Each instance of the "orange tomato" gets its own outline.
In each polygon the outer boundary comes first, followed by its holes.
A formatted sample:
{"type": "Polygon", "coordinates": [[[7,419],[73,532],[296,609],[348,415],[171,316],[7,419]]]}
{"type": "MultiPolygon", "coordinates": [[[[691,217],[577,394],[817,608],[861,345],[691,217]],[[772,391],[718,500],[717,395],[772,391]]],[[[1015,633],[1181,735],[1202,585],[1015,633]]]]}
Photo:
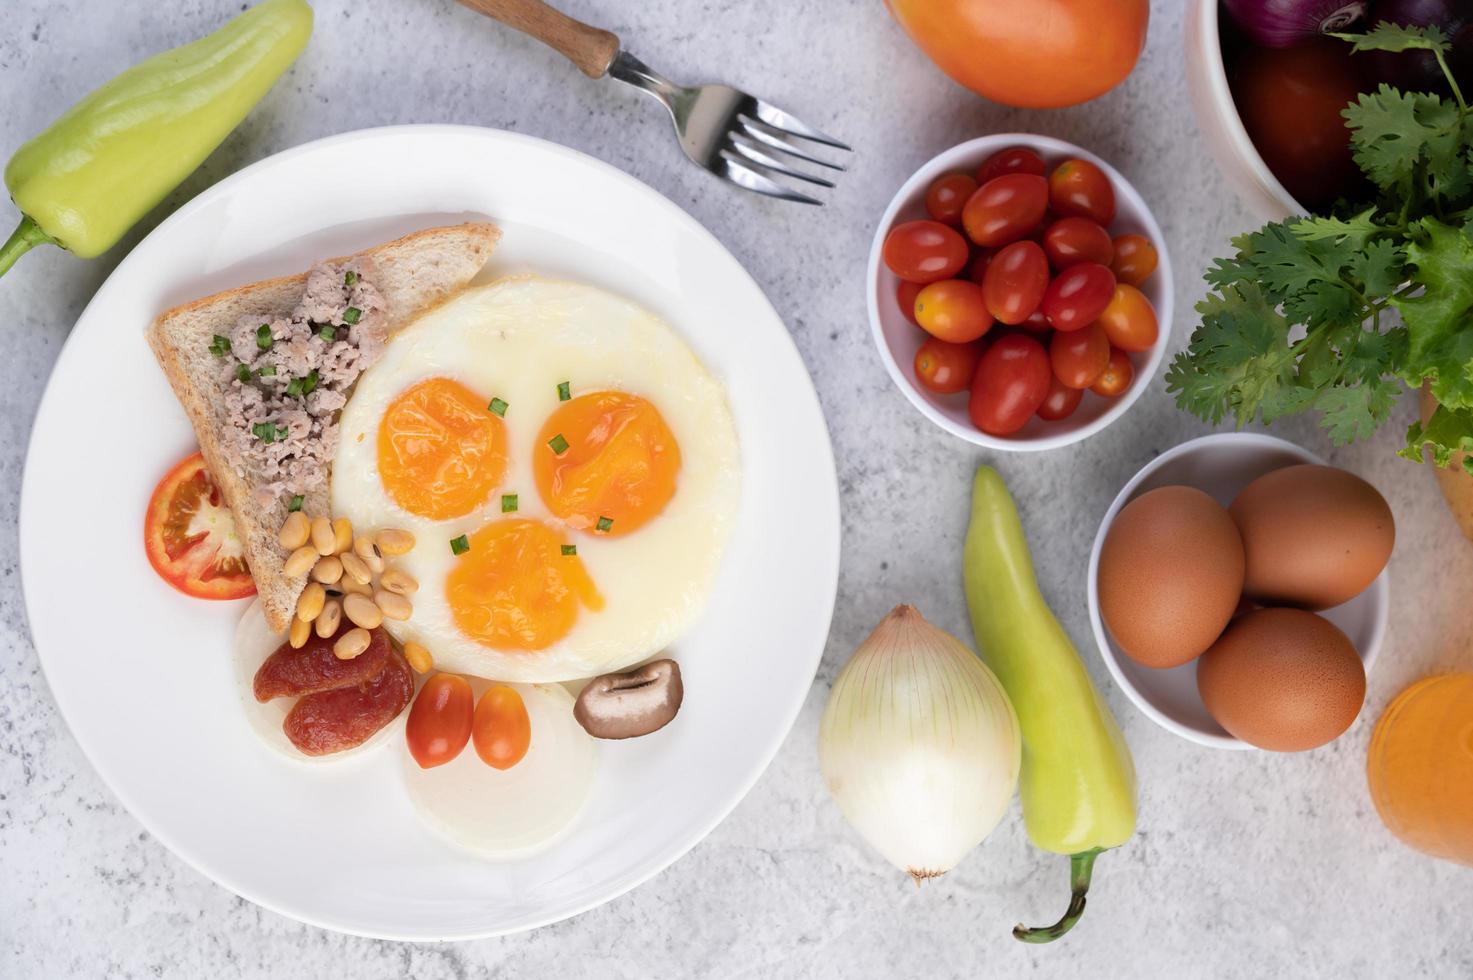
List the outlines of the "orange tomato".
{"type": "Polygon", "coordinates": [[[458,756],[470,739],[474,714],[474,700],[471,686],[462,676],[446,673],[440,673],[433,676],[423,685],[410,710],[406,725],[406,741],[411,755],[421,768],[432,768],[449,762],[458,756]]]}
{"type": "Polygon", "coordinates": [[[523,700],[517,690],[505,685],[494,685],[485,691],[476,705],[473,717],[472,740],[477,753],[485,763],[500,770],[506,770],[516,765],[525,755],[530,745],[531,734],[529,717],[523,700]]]}
{"type": "Polygon", "coordinates": [[[179,463],[164,476],[153,492],[145,517],[144,537],[147,557],[158,574],[173,587],[190,596],[209,599],[232,599],[250,596],[256,591],[233,516],[198,451],[179,463]]]}
{"type": "Polygon", "coordinates": [[[885,0],[893,16],[933,62],[957,82],[994,101],[1025,108],[1050,108],[1074,105],[1102,95],[1123,81],[1134,67],[1145,42],[1149,17],[1148,0],[955,0],[885,0]]]}

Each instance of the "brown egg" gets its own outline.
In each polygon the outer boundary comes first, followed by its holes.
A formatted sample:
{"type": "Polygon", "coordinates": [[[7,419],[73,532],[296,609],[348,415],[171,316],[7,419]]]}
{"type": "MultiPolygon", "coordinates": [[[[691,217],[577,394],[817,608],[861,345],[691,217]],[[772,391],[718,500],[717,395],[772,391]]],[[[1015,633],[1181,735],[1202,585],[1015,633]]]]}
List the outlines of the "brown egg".
{"type": "Polygon", "coordinates": [[[1205,492],[1186,486],[1166,486],[1144,493],[1126,505],[1111,524],[1101,549],[1098,578],[1099,611],[1116,642],[1129,657],[1146,667],[1166,668],[1178,666],[1200,655],[1217,639],[1237,608],[1242,590],[1245,557],[1239,534],[1227,511],[1205,492]]]}
{"type": "Polygon", "coordinates": [[[1285,752],[1301,751],[1321,746],[1342,734],[1355,720],[1365,699],[1366,681],[1363,665],[1348,637],[1328,620],[1308,611],[1286,608],[1267,608],[1240,615],[1197,663],[1197,688],[1210,714],[1233,736],[1260,748],[1285,752]]]}
{"type": "Polygon", "coordinates": [[[1375,488],[1355,475],[1333,467],[1305,464],[1277,469],[1256,479],[1239,494],[1229,510],[1241,533],[1246,557],[1245,593],[1264,603],[1323,610],[1349,600],[1369,586],[1387,564],[1395,541],[1394,519],[1387,503],[1375,488]]]}

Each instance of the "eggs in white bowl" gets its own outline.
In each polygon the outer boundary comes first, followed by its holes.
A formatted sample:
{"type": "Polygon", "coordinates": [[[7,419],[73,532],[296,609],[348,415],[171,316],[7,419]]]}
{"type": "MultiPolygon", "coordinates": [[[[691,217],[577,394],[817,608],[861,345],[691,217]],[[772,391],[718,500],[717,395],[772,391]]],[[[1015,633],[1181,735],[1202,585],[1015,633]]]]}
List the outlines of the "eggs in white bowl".
{"type": "Polygon", "coordinates": [[[409,621],[384,623],[396,639],[425,645],[439,669],[507,682],[546,683],[579,679],[631,666],[665,649],[699,613],[709,596],[738,504],[741,466],[735,427],[721,387],[668,324],[628,301],[591,286],[527,276],[467,290],[406,326],[391,339],[381,360],[362,376],[340,419],[340,444],[330,483],[333,513],[361,529],[406,528],[415,534],[415,548],[392,563],[419,583],[409,621]]]}

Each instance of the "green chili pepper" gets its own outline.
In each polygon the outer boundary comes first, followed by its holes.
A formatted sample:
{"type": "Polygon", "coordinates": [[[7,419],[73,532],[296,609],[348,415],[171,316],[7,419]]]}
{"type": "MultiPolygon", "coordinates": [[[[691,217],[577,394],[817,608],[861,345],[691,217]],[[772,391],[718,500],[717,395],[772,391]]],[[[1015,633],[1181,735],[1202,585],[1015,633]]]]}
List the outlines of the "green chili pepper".
{"type": "Polygon", "coordinates": [[[1014,936],[1024,942],[1047,943],[1067,933],[1082,915],[1094,861],[1102,851],[1124,844],[1134,834],[1136,782],[1132,757],[1115,720],[1094,686],[1070,639],[1039,592],[1024,532],[1014,503],[999,473],[982,465],[974,481],[971,519],[964,545],[964,587],[980,653],[1001,681],[1018,715],[1024,745],[1020,793],[1026,829],[1034,846],[1071,857],[1071,901],[1065,916],[1052,927],[1015,927],[1014,936]]]}
{"type": "Polygon", "coordinates": [[[298,56],[311,34],[313,14],[305,0],[265,0],[205,38],[158,55],[130,69],[94,91],[15,153],[5,170],[5,184],[23,216],[18,229],[0,249],[0,276],[28,249],[49,242],[87,259],[106,251],[186,177],[224,140],[298,56]]]}

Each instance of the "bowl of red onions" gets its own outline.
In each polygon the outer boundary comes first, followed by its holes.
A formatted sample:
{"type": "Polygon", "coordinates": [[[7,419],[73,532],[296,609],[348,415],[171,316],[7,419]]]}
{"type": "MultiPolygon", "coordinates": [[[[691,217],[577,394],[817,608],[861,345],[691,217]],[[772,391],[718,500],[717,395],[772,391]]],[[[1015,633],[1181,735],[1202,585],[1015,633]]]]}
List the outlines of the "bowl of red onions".
{"type": "Polygon", "coordinates": [[[1408,92],[1446,90],[1446,80],[1432,53],[1426,51],[1351,53],[1351,44],[1333,35],[1364,32],[1380,22],[1438,28],[1451,44],[1449,68],[1465,89],[1473,85],[1473,3],[1468,0],[1191,0],[1186,26],[1188,82],[1202,133],[1226,177],[1248,204],[1265,219],[1276,220],[1295,213],[1328,211],[1338,201],[1358,201],[1370,192],[1350,153],[1349,136],[1341,111],[1362,92],[1373,91],[1383,83],[1408,92]]]}

